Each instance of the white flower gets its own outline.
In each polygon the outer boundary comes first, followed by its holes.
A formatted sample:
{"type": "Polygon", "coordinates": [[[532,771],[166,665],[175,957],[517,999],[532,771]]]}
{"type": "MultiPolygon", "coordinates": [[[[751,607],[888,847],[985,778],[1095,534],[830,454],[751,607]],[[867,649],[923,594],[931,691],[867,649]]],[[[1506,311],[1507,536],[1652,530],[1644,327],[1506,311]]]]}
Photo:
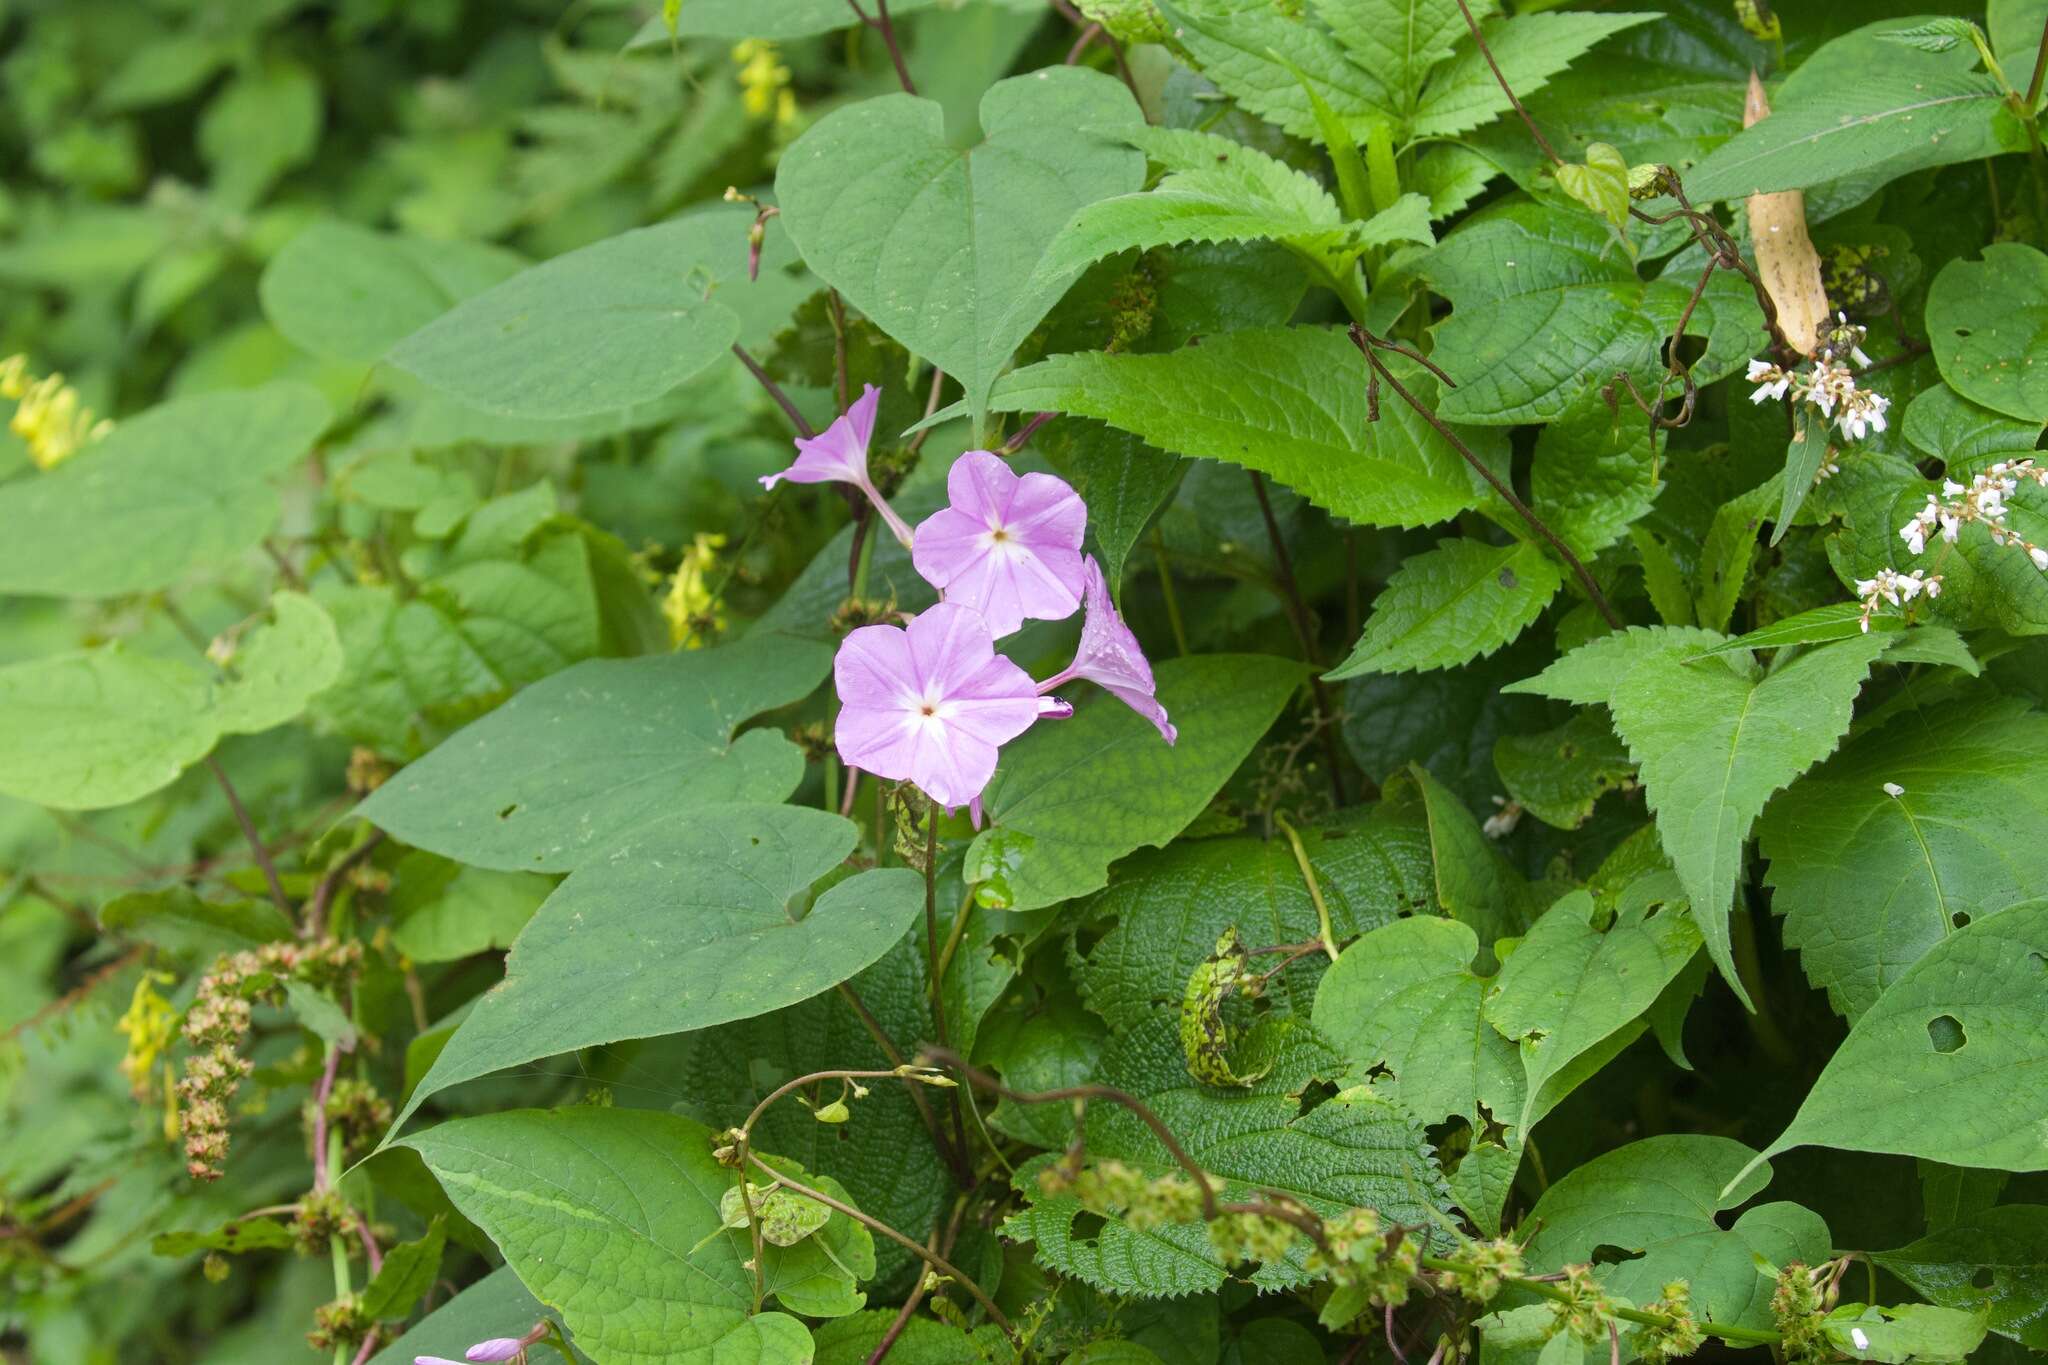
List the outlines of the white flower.
{"type": "Polygon", "coordinates": [[[1891,568],[1878,569],[1872,578],[1855,581],[1854,588],[1862,607],[1859,626],[1867,634],[1873,616],[1886,604],[1901,608],[1923,593],[1930,599],[1939,596],[1942,579],[1938,576],[1929,577],[1921,569],[1902,574],[1891,568]]]}
{"type": "Polygon", "coordinates": [[[1895,799],[1900,798],[1904,795],[1904,789],[1901,785],[1891,782],[1887,782],[1883,784],[1883,791],[1889,796],[1895,799]]]}

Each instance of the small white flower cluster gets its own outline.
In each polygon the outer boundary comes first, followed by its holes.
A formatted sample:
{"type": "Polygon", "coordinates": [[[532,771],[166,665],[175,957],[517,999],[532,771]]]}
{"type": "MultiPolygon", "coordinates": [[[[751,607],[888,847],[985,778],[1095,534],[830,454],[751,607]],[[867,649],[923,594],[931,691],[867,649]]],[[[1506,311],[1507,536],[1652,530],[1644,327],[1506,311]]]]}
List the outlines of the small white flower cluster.
{"type": "Polygon", "coordinates": [[[1862,609],[1860,624],[1862,632],[1868,633],[1873,616],[1885,602],[1897,608],[1924,594],[1931,599],[1940,595],[1943,579],[1938,575],[1930,577],[1918,569],[1903,574],[1889,567],[1877,571],[1873,578],[1856,581],[1855,590],[1861,601],[1862,609]]]}
{"type": "Polygon", "coordinates": [[[1845,316],[1838,313],[1838,324],[1827,332],[1812,366],[1789,370],[1763,359],[1751,359],[1746,380],[1759,385],[1752,396],[1754,404],[1790,396],[1793,402],[1811,403],[1827,419],[1833,420],[1846,440],[1862,440],[1870,431],[1885,431],[1889,399],[1858,386],[1848,359],[1865,368],[1871,360],[1859,347],[1867,329],[1847,323],[1845,316]]]}
{"type": "Polygon", "coordinates": [[[1923,554],[1929,539],[1938,533],[1941,541],[1957,542],[1962,525],[1973,522],[1984,525],[1994,544],[2014,546],[2025,551],[2036,568],[2048,573],[2048,552],[2010,529],[2007,502],[2025,480],[2048,489],[2048,469],[2030,458],[1994,463],[1974,477],[1968,486],[1946,479],[1939,495],[1929,494],[1925,507],[1898,532],[1912,554],[1923,554]]]}

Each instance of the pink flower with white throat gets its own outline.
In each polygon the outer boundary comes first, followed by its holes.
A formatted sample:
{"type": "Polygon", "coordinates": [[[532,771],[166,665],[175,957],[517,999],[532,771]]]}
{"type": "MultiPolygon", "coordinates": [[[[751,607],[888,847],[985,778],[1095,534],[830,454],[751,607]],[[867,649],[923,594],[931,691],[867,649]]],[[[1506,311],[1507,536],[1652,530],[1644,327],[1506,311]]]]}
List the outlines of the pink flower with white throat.
{"type": "Polygon", "coordinates": [[[912,545],[912,529],[896,514],[873,484],[868,469],[868,456],[881,392],[875,385],[865,385],[861,396],[819,436],[794,440],[799,456],[786,470],[760,478],[763,488],[773,489],[781,480],[797,483],[843,482],[854,486],[865,496],[904,546],[912,545]]]}
{"type": "Polygon", "coordinates": [[[835,686],[842,705],[834,738],[843,762],[886,779],[912,782],[928,796],[949,809],[976,801],[995,772],[999,746],[1019,736],[1042,716],[1070,716],[1072,708],[1060,699],[1040,696],[1038,687],[1023,669],[995,652],[989,626],[975,610],[950,600],[927,609],[904,627],[872,624],[849,633],[834,661],[835,686]]]}
{"type": "Polygon", "coordinates": [[[985,451],[966,451],[947,473],[949,504],[919,525],[912,543],[912,562],[918,573],[943,592],[945,600],[967,606],[984,616],[995,639],[1013,633],[1027,619],[1061,620],[1079,609],[1083,583],[1081,546],[1088,516],[1082,500],[1065,481],[1043,473],[1016,474],[1000,457],[985,451]]]}
{"type": "Polygon", "coordinates": [[[1152,671],[1136,638],[1118,614],[1100,566],[1090,555],[1084,565],[1085,618],[1076,655],[1069,667],[1038,686],[1043,693],[1076,679],[1095,682],[1155,725],[1169,746],[1175,743],[1178,733],[1158,699],[1152,671]]]}

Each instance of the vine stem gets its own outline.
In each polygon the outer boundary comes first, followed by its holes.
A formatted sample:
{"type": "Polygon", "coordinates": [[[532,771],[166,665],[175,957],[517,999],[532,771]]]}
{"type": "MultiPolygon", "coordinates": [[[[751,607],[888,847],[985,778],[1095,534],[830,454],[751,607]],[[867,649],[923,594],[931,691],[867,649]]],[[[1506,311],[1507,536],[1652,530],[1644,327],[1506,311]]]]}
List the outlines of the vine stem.
{"type": "Polygon", "coordinates": [[[801,437],[808,439],[815,438],[815,431],[783,389],[771,378],[757,361],[737,342],[730,347],[733,353],[786,415],[801,437]]]}
{"type": "Polygon", "coordinates": [[[877,31],[881,36],[887,49],[904,92],[914,96],[918,93],[907,67],[888,9],[888,0],[875,0],[877,15],[871,18],[861,7],[858,0],[848,0],[848,4],[863,25],[877,31]]]}
{"type": "Polygon", "coordinates": [[[925,1247],[889,1225],[823,1192],[791,1179],[750,1153],[747,1159],[776,1184],[852,1218],[904,1247],[940,1273],[960,1284],[977,1302],[1014,1345],[1022,1346],[1022,1340],[1015,1327],[978,1283],[936,1252],[925,1247]]]}
{"type": "Polygon", "coordinates": [[[305,939],[318,939],[324,932],[328,912],[341,883],[352,870],[366,860],[385,839],[385,832],[376,828],[364,841],[346,855],[321,878],[307,904],[300,936],[305,939]]]}
{"type": "MultiPolygon", "coordinates": [[[[1778,1332],[1704,1320],[1699,1320],[1696,1325],[1703,1332],[1729,1342],[1750,1345],[1777,1345],[1782,1339],[1778,1332]]],[[[1532,1277],[1503,1276],[1506,1282],[1552,1301],[1569,1304],[1573,1301],[1570,1294],[1541,1279],[1532,1277]]],[[[1612,1317],[1641,1325],[1666,1328],[1676,1325],[1677,1320],[1668,1315],[1638,1309],[1614,1307],[1608,1310],[1612,1317]]],[[[1423,1269],[1462,1274],[1470,1271],[1470,1265],[1444,1258],[1424,1256],[1417,1261],[1423,1269]]]]}
{"type": "Polygon", "coordinates": [[[205,761],[223,792],[243,835],[264,875],[274,902],[288,920],[292,914],[292,908],[274,861],[230,778],[214,754],[209,753],[205,761]]]}
{"type": "MultiPolygon", "coordinates": [[[[1277,580],[1292,624],[1306,659],[1313,670],[1309,682],[1317,709],[1321,716],[1333,722],[1337,715],[1322,675],[1324,665],[1314,639],[1311,619],[1271,504],[1263,475],[1254,469],[1249,474],[1273,553],[1277,580]]],[[[1333,723],[1320,726],[1334,802],[1340,808],[1346,804],[1341,765],[1342,755],[1333,723]]]]}
{"type": "Polygon", "coordinates": [[[1494,57],[1466,0],[1456,0],[1457,4],[1475,44],[1502,90],[1540,148],[1553,166],[1563,166],[1563,160],[1547,139],[1514,92],[1494,57]]]}
{"type": "Polygon", "coordinates": [[[1586,566],[1548,525],[1492,469],[1482,462],[1453,429],[1416,397],[1393,374],[1376,352],[1387,344],[1360,324],[1354,322],[1349,329],[1350,337],[1374,371],[1377,381],[1383,381],[1408,405],[1428,422],[1526,523],[1563,559],[1605,622],[1613,629],[1622,629],[1625,623],[1610,605],[1586,566]]]}
{"type": "Polygon", "coordinates": [[[1319,934],[1322,947],[1333,963],[1339,955],[1329,911],[1318,880],[1299,834],[1285,816],[1275,811],[1275,822],[1288,841],[1318,916],[1319,934]]]}
{"type": "MultiPolygon", "coordinates": [[[[971,1183],[972,1174],[967,1166],[964,1154],[955,1152],[947,1140],[922,1091],[921,1084],[905,1076],[904,1085],[935,1148],[953,1172],[957,1183],[964,1185],[971,1183]]],[[[860,1020],[864,1027],[893,1066],[900,1069],[907,1065],[904,1055],[850,983],[841,981],[835,989],[860,1020]]]]}
{"type": "MultiPolygon", "coordinates": [[[[944,973],[937,929],[936,896],[939,809],[934,802],[927,805],[927,822],[924,875],[928,991],[935,1036],[940,1047],[950,1049],[942,986],[944,973]]],[[[964,1166],[967,1160],[968,1144],[957,1092],[948,1096],[954,1145],[964,1166]]]]}

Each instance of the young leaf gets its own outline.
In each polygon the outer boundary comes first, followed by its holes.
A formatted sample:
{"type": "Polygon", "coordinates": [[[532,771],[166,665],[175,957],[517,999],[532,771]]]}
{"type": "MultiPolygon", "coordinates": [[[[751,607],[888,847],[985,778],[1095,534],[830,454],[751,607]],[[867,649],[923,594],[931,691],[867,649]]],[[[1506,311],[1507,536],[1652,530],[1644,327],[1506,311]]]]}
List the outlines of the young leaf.
{"type": "Polygon", "coordinates": [[[1953,259],[1936,278],[1927,301],[1928,337],[1944,379],[1956,392],[1987,409],[2038,425],[2048,421],[2048,376],[2037,362],[2048,339],[2048,255],[2019,242],[1986,245],[1980,261],[1953,259]]]}
{"type": "Polygon", "coordinates": [[[1587,146],[1584,164],[1570,163],[1557,167],[1555,172],[1559,187],[1572,198],[1610,223],[1625,236],[1631,205],[1628,162],[1611,144],[1596,141],[1587,146]]]}
{"type": "Polygon", "coordinates": [[[964,153],[947,141],[940,105],[908,95],[885,95],[843,107],[816,123],[782,156],[776,180],[783,221],[809,266],[890,335],[961,382],[969,409],[979,419],[996,376],[1058,298],[1068,280],[1035,275],[1041,258],[1076,210],[1101,199],[1138,190],[1144,174],[1141,154],[1117,144],[1123,133],[1142,124],[1140,109],[1116,79],[1076,67],[1052,67],[994,84],[981,100],[982,142],[964,153]]]}
{"type": "Polygon", "coordinates": [[[258,545],[281,515],[274,479],[300,459],[331,418],[327,404],[317,391],[297,383],[276,383],[253,389],[212,393],[177,399],[117,424],[112,432],[52,471],[0,486],[0,520],[11,529],[0,541],[0,593],[74,597],[104,597],[168,588],[194,569],[224,566],[258,545]]]}
{"type": "Polygon", "coordinates": [[[646,824],[571,875],[532,918],[507,959],[505,982],[479,999],[408,1100],[393,1131],[429,1096],[461,1081],[578,1048],[699,1028],[757,1015],[813,996],[852,976],[886,952],[922,904],[921,878],[905,868],[872,869],[831,885],[799,916],[790,909],[796,898],[837,866],[854,846],[858,833],[848,820],[817,810],[778,806],[723,804],[646,824]]]}
{"type": "MultiPolygon", "coordinates": [[[[550,1111],[522,1110],[445,1123],[405,1142],[419,1152],[460,1211],[487,1231],[523,1282],[609,1365],[664,1365],[690,1353],[733,1354],[767,1365],[797,1365],[811,1356],[810,1334],[798,1319],[777,1311],[753,1312],[754,1275],[741,1264],[753,1254],[745,1235],[722,1230],[718,1202],[737,1177],[713,1160],[711,1131],[679,1117],[645,1111],[581,1107],[550,1111]]],[[[788,1253],[772,1247],[764,1253],[771,1264],[788,1253]]]]}
{"type": "MultiPolygon", "coordinates": [[[[1318,0],[1315,9],[1360,69],[1375,74],[1384,85],[1399,136],[1405,142],[1425,84],[1434,69],[1452,56],[1458,44],[1470,40],[1457,0],[1318,0]]],[[[1496,0],[1468,0],[1468,6],[1475,19],[1490,19],[1498,7],[1496,0]]]]}
{"type": "Polygon", "coordinates": [[[388,360],[430,386],[487,412],[534,418],[565,418],[622,410],[660,397],[725,356],[734,341],[765,342],[816,284],[792,276],[793,252],[781,234],[769,234],[758,280],[747,280],[744,244],[753,211],[742,205],[717,205],[656,226],[636,229],[544,262],[466,299],[390,348],[388,360]]]}
{"type": "Polygon", "coordinates": [[[1372,672],[1399,672],[1449,667],[1491,654],[1535,621],[1563,583],[1562,569],[1533,542],[1520,541],[1498,546],[1467,538],[1442,540],[1434,549],[1410,557],[1390,579],[1349,658],[1324,675],[1333,681],[1372,672]]]}
{"type": "Polygon", "coordinates": [[[1811,491],[1833,443],[1827,423],[1810,404],[1803,404],[1795,411],[1793,432],[1787,450],[1782,480],[1780,500],[1769,544],[1775,548],[1790,529],[1797,513],[1811,491]]]}
{"type": "Polygon", "coordinates": [[[1789,1127],[1751,1166],[1793,1147],[1813,1145],[1923,1157],[1973,1167],[2018,1171],[2048,1170],[2048,1140],[2044,1140],[2039,1116],[2048,1108],[2048,1027],[2038,1002],[2048,967],[2048,901],[2035,900],[1978,918],[1933,946],[1861,1015],[1812,1088],[1789,1127]]]}
{"type": "Polygon", "coordinates": [[[1582,647],[1537,678],[1514,687],[1565,700],[1606,703],[1636,763],[1665,848],[1673,861],[1714,961],[1739,996],[1747,997],[1733,966],[1728,919],[1748,831],[1770,795],[1831,752],[1848,728],[1853,702],[1884,643],[1883,637],[1858,637],[1813,649],[1767,675],[1734,655],[1685,662],[1719,638],[1702,632],[1666,629],[1619,632],[1582,647]]]}
{"type": "Polygon", "coordinates": [[[1956,703],[1900,716],[1865,735],[1774,799],[1757,826],[1760,850],[1770,863],[1765,882],[1773,887],[1772,908],[1785,919],[1786,946],[1797,948],[1809,980],[1827,990],[1834,1008],[1853,1019],[1869,1009],[1910,967],[1968,923],[2048,892],[2048,866],[2010,852],[2048,844],[2048,717],[2015,699],[1956,703]]]}
{"type": "MultiPolygon", "coordinates": [[[[1002,411],[1056,411],[1103,420],[1163,450],[1233,463],[1268,474],[1327,510],[1357,524],[1409,527],[1445,520],[1479,503],[1474,477],[1455,450],[1404,403],[1384,394],[1378,423],[1368,421],[1364,362],[1341,331],[1305,327],[1251,330],[1205,339],[1202,345],[1160,355],[1071,354],[1052,358],[1008,376],[996,387],[991,406],[1002,411]]],[[[1465,431],[1465,440],[1489,464],[1505,461],[1505,440],[1491,433],[1465,431]]],[[[1435,387],[1420,370],[1395,360],[1396,373],[1427,404],[1435,387]]]]}
{"type": "Polygon", "coordinates": [[[1085,699],[1071,720],[1036,727],[1004,750],[1002,764],[983,797],[990,824],[969,849],[966,875],[970,880],[995,883],[985,904],[1026,911],[1097,890],[1107,882],[1109,863],[1143,846],[1163,846],[1197,816],[1272,723],[1304,677],[1301,665],[1267,656],[1217,655],[1163,661],[1155,667],[1157,694],[1178,728],[1178,741],[1168,747],[1151,723],[1111,697],[1085,699]]]}
{"type": "Polygon", "coordinates": [[[364,816],[406,842],[477,866],[516,871],[568,871],[591,860],[611,844],[688,806],[781,799],[801,777],[802,758],[794,746],[773,730],[733,736],[750,714],[806,696],[830,665],[827,646],[760,633],[722,648],[632,660],[593,660],[549,677],[460,732],[378,789],[360,808],[364,816]]]}

